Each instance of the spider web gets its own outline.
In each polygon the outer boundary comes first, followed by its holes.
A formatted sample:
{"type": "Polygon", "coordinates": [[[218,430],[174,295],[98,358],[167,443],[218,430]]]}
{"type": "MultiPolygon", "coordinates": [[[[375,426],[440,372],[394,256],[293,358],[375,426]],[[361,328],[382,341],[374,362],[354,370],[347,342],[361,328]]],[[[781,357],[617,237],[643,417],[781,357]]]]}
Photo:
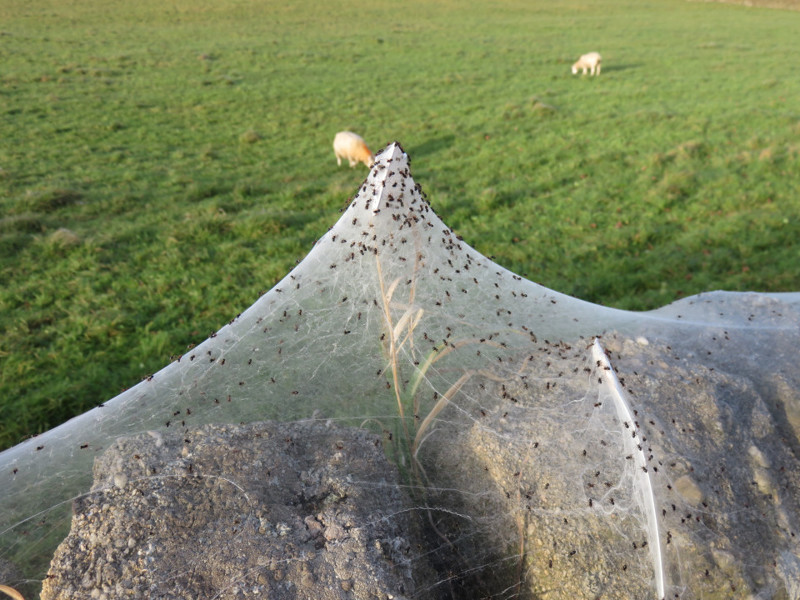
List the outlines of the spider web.
{"type": "MultiPolygon", "coordinates": [[[[594,305],[545,288],[503,269],[465,244],[435,214],[411,176],[408,157],[396,142],[384,149],[342,217],[288,276],[215,334],[143,382],[81,416],[0,454],[0,573],[10,583],[34,592],[47,577],[50,560],[88,496],[109,504],[129,479],[119,467],[144,449],[176,448],[178,454],[213,428],[266,422],[324,424],[370,432],[398,473],[395,480],[373,473],[352,485],[403,493],[407,508],[381,516],[397,528],[420,531],[420,542],[406,547],[404,560],[422,574],[410,597],[469,598],[708,597],[798,597],[800,489],[800,396],[795,354],[800,338],[800,294],[706,293],[654,311],[634,313],[594,305]]],[[[212,597],[226,597],[269,566],[255,563],[225,572],[212,597]]],[[[246,484],[211,460],[202,477],[224,482],[226,496],[247,496],[246,484]]],[[[138,473],[139,494],[158,499],[163,473],[138,473]]],[[[299,554],[291,564],[314,564],[299,554]]]]}

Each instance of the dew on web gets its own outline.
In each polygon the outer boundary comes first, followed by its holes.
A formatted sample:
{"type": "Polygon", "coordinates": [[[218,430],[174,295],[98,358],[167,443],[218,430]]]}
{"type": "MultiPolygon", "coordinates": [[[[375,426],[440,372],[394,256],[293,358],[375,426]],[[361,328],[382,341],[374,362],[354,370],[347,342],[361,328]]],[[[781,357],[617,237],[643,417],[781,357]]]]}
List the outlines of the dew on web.
{"type": "Polygon", "coordinates": [[[410,173],[408,158],[397,143],[377,155],[375,165],[338,221],[290,274],[217,332],[132,388],[76,419],[0,454],[0,582],[49,599],[77,596],[313,597],[323,590],[331,597],[486,598],[694,598],[722,596],[797,597],[800,515],[800,380],[793,360],[800,337],[800,294],[702,294],[644,314],[593,305],[545,288],[504,269],[472,249],[438,218],[410,173]]]}

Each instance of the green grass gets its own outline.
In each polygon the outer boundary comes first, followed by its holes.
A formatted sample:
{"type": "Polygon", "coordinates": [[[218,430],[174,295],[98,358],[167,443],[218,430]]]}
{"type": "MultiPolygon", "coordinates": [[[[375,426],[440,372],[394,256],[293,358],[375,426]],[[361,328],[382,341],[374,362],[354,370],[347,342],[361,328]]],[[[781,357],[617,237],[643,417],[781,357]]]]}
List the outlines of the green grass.
{"type": "Polygon", "coordinates": [[[414,175],[443,219],[478,250],[543,285],[596,302],[628,309],[649,309],[706,289],[800,291],[800,199],[796,190],[800,168],[800,80],[787,58],[795,55],[800,13],[673,0],[507,0],[411,1],[396,6],[358,1],[277,3],[260,0],[51,0],[29,0],[0,6],[0,448],[45,430],[127,388],[227,322],[283,276],[337,218],[367,171],[336,167],[330,141],[341,128],[359,131],[374,149],[398,139],[412,158],[414,175]],[[602,77],[572,77],[568,69],[579,54],[595,49],[605,56],[602,77]]]}

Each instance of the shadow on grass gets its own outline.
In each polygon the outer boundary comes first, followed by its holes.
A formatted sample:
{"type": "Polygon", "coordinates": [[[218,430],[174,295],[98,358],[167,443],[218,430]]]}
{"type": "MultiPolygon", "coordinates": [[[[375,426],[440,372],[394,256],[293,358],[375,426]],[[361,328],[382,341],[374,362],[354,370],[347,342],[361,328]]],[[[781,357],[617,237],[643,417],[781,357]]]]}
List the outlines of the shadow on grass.
{"type": "Polygon", "coordinates": [[[604,74],[611,72],[615,72],[628,70],[633,69],[638,69],[645,65],[642,63],[629,63],[627,64],[615,64],[609,65],[603,64],[601,73],[604,74]]]}
{"type": "Polygon", "coordinates": [[[455,135],[449,134],[436,138],[432,138],[418,145],[413,145],[405,149],[407,153],[415,158],[435,154],[444,149],[451,147],[455,141],[455,135]]]}

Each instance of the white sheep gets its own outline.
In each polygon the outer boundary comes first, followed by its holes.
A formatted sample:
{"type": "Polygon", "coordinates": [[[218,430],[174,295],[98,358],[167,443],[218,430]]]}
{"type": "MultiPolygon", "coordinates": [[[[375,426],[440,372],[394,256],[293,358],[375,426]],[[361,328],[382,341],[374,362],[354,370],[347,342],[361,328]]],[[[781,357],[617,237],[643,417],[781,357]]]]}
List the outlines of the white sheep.
{"type": "Polygon", "coordinates": [[[371,168],[375,161],[375,157],[361,137],[354,133],[347,131],[343,131],[336,134],[333,142],[333,146],[338,165],[340,165],[343,158],[348,160],[352,169],[358,162],[362,162],[367,166],[371,168]]]}
{"type": "Polygon", "coordinates": [[[582,55],[579,60],[572,65],[572,74],[577,74],[578,70],[582,70],[582,74],[585,75],[589,71],[592,76],[601,74],[601,63],[602,59],[600,54],[596,52],[593,52],[582,55]]]}

